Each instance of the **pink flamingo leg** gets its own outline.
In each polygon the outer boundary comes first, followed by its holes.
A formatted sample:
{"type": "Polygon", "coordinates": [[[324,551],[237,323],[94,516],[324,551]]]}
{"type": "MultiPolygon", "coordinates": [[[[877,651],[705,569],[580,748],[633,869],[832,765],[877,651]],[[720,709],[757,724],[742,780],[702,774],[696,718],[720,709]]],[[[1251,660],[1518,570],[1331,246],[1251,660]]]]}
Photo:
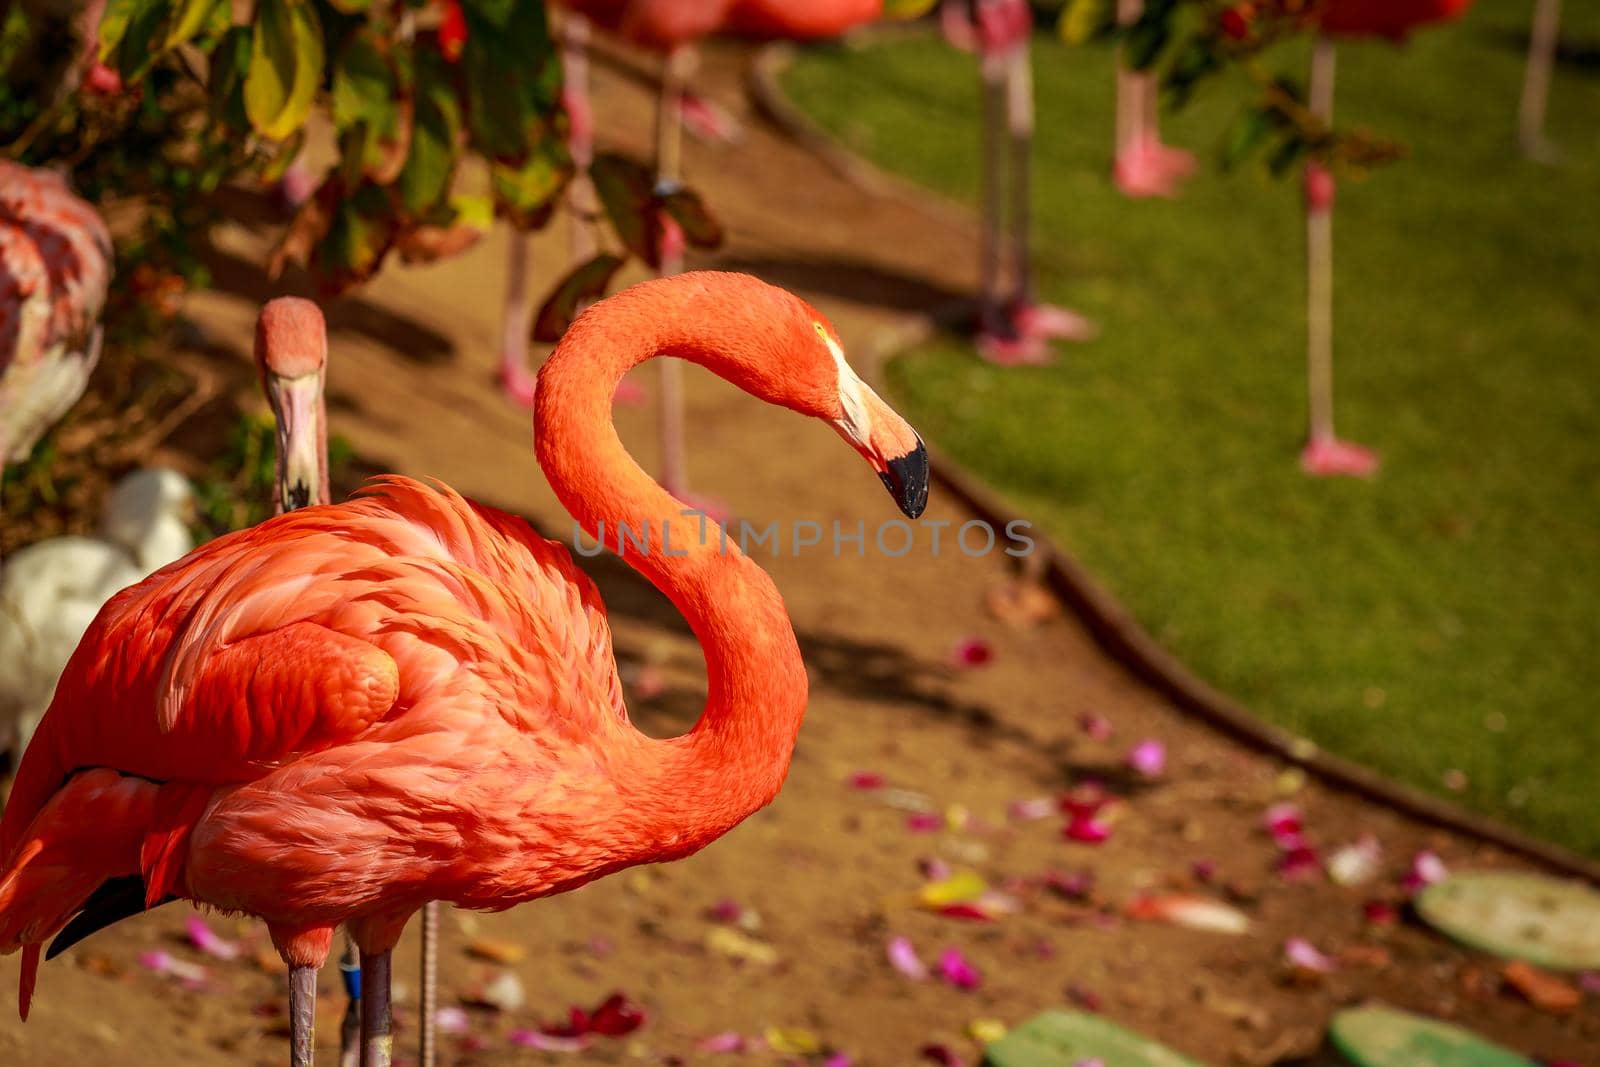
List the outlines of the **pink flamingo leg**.
{"type": "Polygon", "coordinates": [[[420,946],[421,972],[419,1007],[419,1067],[435,1067],[437,1043],[437,990],[439,913],[440,907],[438,901],[428,901],[422,909],[421,942],[420,946]]]}
{"type": "Polygon", "coordinates": [[[391,952],[386,951],[379,953],[361,953],[362,982],[361,997],[361,1067],[390,1067],[393,1041],[390,990],[391,966],[391,952]]]}
{"type": "MultiPolygon", "coordinates": [[[[689,46],[679,46],[666,56],[656,126],[656,179],[658,191],[674,188],[680,183],[683,100],[686,84],[696,64],[695,52],[689,46]]],[[[685,447],[685,411],[683,365],[679,359],[660,360],[658,408],[660,453],[660,483],[670,493],[682,499],[689,491],[685,447]]],[[[682,272],[684,245],[682,231],[672,219],[662,217],[659,274],[664,277],[682,272]]]]}
{"type": "Polygon", "coordinates": [[[507,286],[504,306],[499,374],[502,387],[509,398],[520,405],[531,408],[534,397],[535,377],[527,366],[527,342],[531,327],[531,310],[528,298],[528,266],[531,240],[528,235],[512,228],[509,237],[507,272],[507,286]]]}
{"type": "MultiPolygon", "coordinates": [[[[1375,452],[1340,440],[1335,433],[1333,408],[1332,331],[1332,213],[1334,194],[1333,177],[1320,163],[1312,162],[1306,168],[1308,371],[1309,432],[1300,460],[1302,471],[1317,476],[1372,476],[1380,462],[1375,452]]],[[[1309,93],[1311,109],[1326,122],[1332,119],[1335,48],[1330,37],[1319,36],[1314,47],[1309,93]]]]}
{"type": "Polygon", "coordinates": [[[574,266],[594,256],[596,245],[593,227],[599,215],[599,206],[589,171],[593,158],[593,118],[589,92],[587,48],[590,28],[587,18],[569,13],[563,24],[561,57],[564,77],[564,100],[569,119],[569,149],[576,171],[568,187],[567,204],[569,215],[569,255],[574,266]]]}
{"type": "Polygon", "coordinates": [[[291,1040],[290,1059],[291,1067],[312,1067],[314,1051],[314,1019],[318,968],[311,966],[293,966],[289,974],[289,1010],[291,1026],[291,1040]]]}
{"type": "Polygon", "coordinates": [[[1522,91],[1519,104],[1519,144],[1524,155],[1537,161],[1550,161],[1557,154],[1544,136],[1544,125],[1559,33],[1560,0],[1537,0],[1530,30],[1529,48],[1522,91]]]}

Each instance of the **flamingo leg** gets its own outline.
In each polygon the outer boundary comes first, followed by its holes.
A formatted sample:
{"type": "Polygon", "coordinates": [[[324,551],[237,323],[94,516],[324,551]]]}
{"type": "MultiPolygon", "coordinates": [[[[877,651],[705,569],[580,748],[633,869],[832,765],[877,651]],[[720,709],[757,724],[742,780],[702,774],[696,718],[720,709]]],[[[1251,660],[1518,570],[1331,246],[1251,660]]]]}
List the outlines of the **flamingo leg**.
{"type": "Polygon", "coordinates": [[[1530,31],[1529,48],[1519,108],[1519,144],[1524,154],[1530,158],[1543,161],[1549,160],[1554,154],[1543,133],[1549,93],[1559,32],[1560,0],[1537,0],[1530,31]]]}
{"type": "Polygon", "coordinates": [[[354,944],[346,933],[344,949],[339,962],[339,968],[347,997],[346,1008],[341,1024],[340,1052],[339,1067],[358,1067],[360,1052],[360,1000],[361,978],[360,966],[354,944]]]}
{"type": "MultiPolygon", "coordinates": [[[[680,46],[667,55],[663,76],[656,126],[656,185],[658,194],[678,188],[681,178],[682,108],[686,84],[696,64],[695,52],[687,46],[680,46]]],[[[682,361],[674,359],[659,360],[659,386],[660,482],[667,491],[681,498],[689,492],[685,450],[685,405],[682,361]]],[[[683,264],[683,244],[681,232],[670,219],[663,219],[659,274],[664,277],[681,272],[683,264]]]]}
{"type": "Polygon", "coordinates": [[[291,1029],[291,1042],[290,1057],[291,1067],[312,1067],[314,1056],[314,1018],[316,999],[317,967],[308,965],[291,966],[289,977],[289,1006],[291,1029]]]}
{"type": "Polygon", "coordinates": [[[528,271],[531,243],[530,235],[513,228],[510,232],[506,275],[507,283],[502,328],[500,374],[502,385],[512,399],[526,406],[532,405],[535,379],[527,364],[527,346],[531,325],[531,309],[528,299],[528,271]]]}
{"type": "Polygon", "coordinates": [[[569,254],[574,265],[587,261],[594,255],[596,243],[593,228],[599,209],[589,170],[593,160],[593,123],[589,92],[588,59],[589,24],[587,18],[569,13],[562,25],[562,41],[561,56],[567,108],[570,120],[569,149],[575,172],[567,190],[567,206],[569,214],[569,254]]]}
{"type": "MultiPolygon", "coordinates": [[[[1307,301],[1308,342],[1307,355],[1309,436],[1313,441],[1334,439],[1332,360],[1332,204],[1317,204],[1313,196],[1307,195],[1307,301]]],[[[1322,120],[1332,121],[1335,50],[1331,38],[1320,35],[1314,46],[1309,92],[1311,110],[1322,120]]]]}
{"type": "Polygon", "coordinates": [[[390,1067],[393,1043],[390,987],[392,951],[378,953],[361,952],[361,1052],[360,1067],[390,1067]]]}
{"type": "Polygon", "coordinates": [[[1033,303],[1031,260],[1031,146],[1034,118],[1034,102],[1029,43],[1025,40],[1007,54],[1005,95],[1011,190],[1011,239],[1013,306],[1025,307],[1033,303]]]}
{"type": "Polygon", "coordinates": [[[423,906],[421,930],[420,1037],[419,1060],[420,1067],[435,1067],[436,1059],[437,971],[439,912],[438,901],[430,901],[423,906]]]}
{"type": "Polygon", "coordinates": [[[1004,163],[1003,130],[1006,124],[1005,109],[1004,58],[985,51],[980,57],[982,116],[983,200],[981,224],[980,269],[980,332],[989,335],[1010,336],[1001,306],[1002,235],[1004,226],[1004,196],[1002,191],[1004,163]]]}

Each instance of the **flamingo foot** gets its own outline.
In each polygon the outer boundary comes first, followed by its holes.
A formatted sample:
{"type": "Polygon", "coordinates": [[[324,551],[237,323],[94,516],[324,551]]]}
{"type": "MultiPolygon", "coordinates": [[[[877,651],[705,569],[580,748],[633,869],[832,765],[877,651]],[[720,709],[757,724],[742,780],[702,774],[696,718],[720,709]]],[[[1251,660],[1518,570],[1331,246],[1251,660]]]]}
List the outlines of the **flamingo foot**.
{"type": "Polygon", "coordinates": [[[1310,439],[1300,454],[1300,467],[1306,474],[1319,477],[1371,477],[1378,471],[1381,461],[1377,453],[1367,448],[1343,441],[1332,435],[1310,439]]]}
{"type": "Polygon", "coordinates": [[[1177,196],[1179,183],[1183,176],[1174,169],[1172,161],[1163,156],[1162,152],[1174,152],[1150,138],[1143,138],[1130,144],[1118,152],[1113,167],[1113,178],[1120,192],[1131,198],[1173,198],[1177,196]]]}
{"type": "Polygon", "coordinates": [[[1167,145],[1152,136],[1148,144],[1148,149],[1155,157],[1156,165],[1167,173],[1175,180],[1182,181],[1192,177],[1198,169],[1198,164],[1194,154],[1186,150],[1167,145]]]}
{"type": "Polygon", "coordinates": [[[703,143],[719,145],[737,143],[743,136],[742,124],[726,109],[709,99],[694,93],[687,93],[682,97],[681,116],[684,127],[691,136],[703,143]]]}
{"type": "Polygon", "coordinates": [[[1049,304],[1022,304],[1014,307],[1011,313],[1014,326],[1020,336],[1046,340],[1089,341],[1098,336],[1098,328],[1092,321],[1076,311],[1049,304]]]}
{"type": "Polygon", "coordinates": [[[514,403],[531,411],[534,404],[536,377],[528,368],[521,354],[506,353],[502,356],[499,373],[499,379],[504,393],[514,403]]]}
{"type": "Polygon", "coordinates": [[[978,334],[977,349],[981,358],[990,363],[1000,366],[1041,365],[1048,364],[1053,358],[1045,338],[1039,335],[1026,335],[1012,331],[1009,334],[985,329],[978,334]]]}

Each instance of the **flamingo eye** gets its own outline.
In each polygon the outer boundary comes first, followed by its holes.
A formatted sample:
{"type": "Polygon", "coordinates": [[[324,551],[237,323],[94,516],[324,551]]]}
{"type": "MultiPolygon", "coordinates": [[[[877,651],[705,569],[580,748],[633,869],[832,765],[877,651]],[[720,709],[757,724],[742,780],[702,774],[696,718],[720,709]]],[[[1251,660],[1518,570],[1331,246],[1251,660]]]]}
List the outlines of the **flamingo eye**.
{"type": "Polygon", "coordinates": [[[814,330],[820,338],[826,344],[831,340],[826,329],[821,322],[813,321],[812,325],[814,330]]]}

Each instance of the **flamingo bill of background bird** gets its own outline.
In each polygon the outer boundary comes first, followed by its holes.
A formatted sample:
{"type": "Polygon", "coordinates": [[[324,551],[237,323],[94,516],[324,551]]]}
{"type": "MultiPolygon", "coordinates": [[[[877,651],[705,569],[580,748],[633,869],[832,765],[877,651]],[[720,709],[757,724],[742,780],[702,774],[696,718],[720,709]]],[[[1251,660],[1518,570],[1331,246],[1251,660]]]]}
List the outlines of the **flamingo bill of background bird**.
{"type": "MultiPolygon", "coordinates": [[[[1307,368],[1308,432],[1300,457],[1300,468],[1309,475],[1371,477],[1382,464],[1375,450],[1340,439],[1334,425],[1332,220],[1336,189],[1335,177],[1321,159],[1309,158],[1304,171],[1307,266],[1307,368]]],[[[1319,34],[1313,45],[1307,106],[1322,123],[1331,127],[1333,116],[1336,37],[1380,37],[1400,41],[1421,25],[1460,17],[1472,0],[1329,0],[1318,9],[1319,34]]]]}
{"type": "MultiPolygon", "coordinates": [[[[690,733],[661,741],[638,732],[627,719],[603,602],[562,545],[538,537],[524,520],[394,475],[344,504],[300,509],[215,540],[112,600],[96,619],[65,672],[0,819],[0,952],[24,951],[19,1006],[26,1015],[44,942],[93,930],[168,897],[262,917],[290,971],[292,1047],[307,1047],[316,977],[338,925],[346,924],[362,954],[363,1064],[388,1063],[388,957],[407,919],[429,899],[490,911],[572,889],[621,868],[690,856],[774,799],[786,774],[806,704],[806,670],[778,591],[760,566],[715,536],[682,539],[684,555],[648,552],[624,537],[621,556],[684,612],[707,657],[709,695],[690,733]]],[[[683,507],[630,460],[609,420],[614,386],[631,366],[670,351],[696,362],[762,400],[828,422],[876,471],[903,512],[915,518],[927,503],[927,456],[916,433],[850,370],[832,326],[799,298],[741,274],[692,273],[640,284],[595,305],[575,322],[539,374],[535,453],[557,496],[589,537],[681,521],[683,507]]]]}

